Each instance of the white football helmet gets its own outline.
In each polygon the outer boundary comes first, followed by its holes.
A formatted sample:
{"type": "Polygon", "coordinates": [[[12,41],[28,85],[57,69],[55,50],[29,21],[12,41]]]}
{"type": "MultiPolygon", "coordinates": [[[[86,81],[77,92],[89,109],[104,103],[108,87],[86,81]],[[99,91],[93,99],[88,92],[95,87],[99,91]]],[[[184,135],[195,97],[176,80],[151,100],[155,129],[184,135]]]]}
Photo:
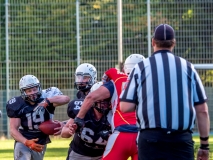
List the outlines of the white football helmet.
{"type": "Polygon", "coordinates": [[[132,54],[126,58],[124,65],[124,73],[129,74],[130,74],[130,73],[136,64],[144,60],[146,58],[140,54],[132,54]]]}
{"type": "MultiPolygon", "coordinates": [[[[111,105],[110,98],[106,99],[100,101],[96,101],[93,105],[93,106],[98,112],[107,115],[111,108],[111,105]]],[[[96,83],[91,87],[90,92],[90,93],[96,90],[101,86],[103,85],[103,82],[101,81],[96,83]]]]}
{"type": "Polygon", "coordinates": [[[95,67],[91,64],[87,63],[82,63],[84,64],[79,65],[76,70],[75,73],[75,86],[77,89],[78,90],[83,91],[81,92],[86,92],[90,90],[90,89],[97,80],[97,71],[95,67]]]}
{"type": "Polygon", "coordinates": [[[19,88],[21,93],[22,98],[27,101],[35,102],[41,97],[42,91],[40,83],[38,79],[33,75],[27,75],[23,76],[20,80],[19,84],[19,88]],[[32,95],[27,95],[25,92],[26,89],[33,88],[33,87],[37,87],[38,88],[38,92],[32,95]]]}

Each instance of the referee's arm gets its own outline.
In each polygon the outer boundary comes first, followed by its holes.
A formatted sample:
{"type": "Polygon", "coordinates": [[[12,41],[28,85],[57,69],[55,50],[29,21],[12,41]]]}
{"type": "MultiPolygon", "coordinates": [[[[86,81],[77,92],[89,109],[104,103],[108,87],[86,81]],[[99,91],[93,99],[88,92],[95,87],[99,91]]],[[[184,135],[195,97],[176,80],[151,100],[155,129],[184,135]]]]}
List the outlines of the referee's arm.
{"type": "Polygon", "coordinates": [[[131,112],[135,111],[136,107],[135,109],[136,106],[135,103],[125,102],[120,102],[120,108],[121,112],[125,112],[123,113],[127,112],[131,112]]]}
{"type": "MultiPolygon", "coordinates": [[[[209,116],[208,111],[208,107],[206,102],[201,104],[195,105],[195,107],[197,120],[197,124],[200,136],[201,137],[207,137],[209,136],[210,124],[209,116]]],[[[201,142],[201,144],[208,144],[208,139],[204,141],[200,140],[201,142]]]]}

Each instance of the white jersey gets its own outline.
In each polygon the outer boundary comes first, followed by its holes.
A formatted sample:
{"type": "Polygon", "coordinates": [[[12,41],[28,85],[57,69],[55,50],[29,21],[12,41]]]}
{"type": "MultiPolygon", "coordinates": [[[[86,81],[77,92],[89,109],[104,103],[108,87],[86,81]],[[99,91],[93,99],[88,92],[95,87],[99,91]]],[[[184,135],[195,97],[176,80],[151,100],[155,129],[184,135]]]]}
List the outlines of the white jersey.
{"type": "Polygon", "coordinates": [[[42,94],[41,98],[47,98],[59,95],[63,95],[63,93],[56,87],[50,87],[50,88],[42,90],[42,94]]]}

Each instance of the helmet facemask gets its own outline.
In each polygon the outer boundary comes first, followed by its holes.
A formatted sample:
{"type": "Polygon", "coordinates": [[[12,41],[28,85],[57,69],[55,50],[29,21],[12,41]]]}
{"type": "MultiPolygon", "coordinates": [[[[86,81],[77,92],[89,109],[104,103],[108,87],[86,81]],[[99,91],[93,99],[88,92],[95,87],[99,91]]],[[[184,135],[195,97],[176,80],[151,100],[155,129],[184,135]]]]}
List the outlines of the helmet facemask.
{"type": "Polygon", "coordinates": [[[93,106],[93,108],[95,108],[98,112],[102,114],[107,115],[108,113],[111,109],[111,104],[109,99],[107,99],[100,101],[96,101],[93,106]]]}
{"type": "Polygon", "coordinates": [[[26,101],[33,102],[33,103],[37,101],[41,97],[42,93],[41,85],[40,85],[39,81],[35,76],[31,75],[27,75],[21,78],[19,83],[19,87],[21,94],[22,98],[26,101]],[[28,89],[32,89],[30,90],[33,91],[33,94],[30,94],[26,93],[27,88],[28,89]]]}
{"type": "Polygon", "coordinates": [[[84,63],[80,65],[79,65],[76,70],[75,73],[75,85],[76,89],[81,91],[85,93],[86,91],[87,93],[95,82],[96,82],[97,78],[97,73],[96,68],[92,65],[88,63],[84,63]]]}
{"type": "Polygon", "coordinates": [[[83,92],[87,92],[89,91],[93,84],[91,76],[88,74],[76,74],[75,77],[75,86],[77,90],[79,90],[83,92]]]}
{"type": "Polygon", "coordinates": [[[41,90],[40,84],[38,85],[33,87],[31,87],[32,90],[34,87],[36,87],[38,91],[36,93],[30,94],[28,94],[24,91],[27,89],[31,89],[29,88],[21,89],[20,88],[22,98],[26,101],[34,102],[38,101],[38,100],[41,96],[42,95],[41,90]]]}

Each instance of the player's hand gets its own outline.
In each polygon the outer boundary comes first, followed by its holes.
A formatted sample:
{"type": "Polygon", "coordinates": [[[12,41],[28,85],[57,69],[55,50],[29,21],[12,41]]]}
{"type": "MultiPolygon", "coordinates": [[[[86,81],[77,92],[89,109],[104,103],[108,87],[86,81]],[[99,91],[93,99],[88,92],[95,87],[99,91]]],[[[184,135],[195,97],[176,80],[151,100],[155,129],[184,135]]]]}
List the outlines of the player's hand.
{"type": "Polygon", "coordinates": [[[65,124],[64,123],[57,120],[54,120],[55,123],[60,124],[60,127],[53,128],[55,129],[53,130],[58,130],[55,134],[54,132],[54,136],[60,135],[63,127],[65,124]]]}
{"type": "Polygon", "coordinates": [[[69,133],[71,136],[74,135],[75,131],[76,133],[77,128],[78,128],[76,124],[75,123],[73,124],[69,124],[69,128],[68,126],[69,130],[69,133]]]}
{"type": "Polygon", "coordinates": [[[37,139],[26,140],[24,144],[31,149],[37,152],[41,152],[43,150],[44,146],[45,145],[41,145],[36,143],[38,141],[38,137],[37,139]]]}
{"type": "Polygon", "coordinates": [[[36,106],[33,111],[36,111],[38,113],[44,108],[45,108],[50,105],[50,101],[46,98],[36,106]]]}
{"type": "Polygon", "coordinates": [[[81,132],[85,124],[84,119],[78,118],[80,117],[75,117],[74,122],[77,126],[76,132],[81,132]]]}
{"type": "Polygon", "coordinates": [[[112,132],[107,130],[103,130],[104,131],[100,131],[98,134],[102,139],[107,141],[109,137],[112,133],[112,132]]]}
{"type": "Polygon", "coordinates": [[[197,160],[208,160],[209,158],[209,150],[208,146],[210,146],[208,144],[204,145],[206,144],[202,145],[201,143],[201,147],[198,149],[197,156],[197,160]]]}
{"type": "Polygon", "coordinates": [[[102,82],[105,83],[111,80],[110,79],[105,73],[104,73],[102,77],[102,82]]]}

